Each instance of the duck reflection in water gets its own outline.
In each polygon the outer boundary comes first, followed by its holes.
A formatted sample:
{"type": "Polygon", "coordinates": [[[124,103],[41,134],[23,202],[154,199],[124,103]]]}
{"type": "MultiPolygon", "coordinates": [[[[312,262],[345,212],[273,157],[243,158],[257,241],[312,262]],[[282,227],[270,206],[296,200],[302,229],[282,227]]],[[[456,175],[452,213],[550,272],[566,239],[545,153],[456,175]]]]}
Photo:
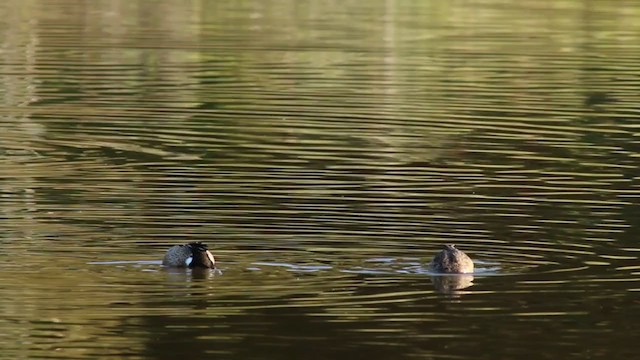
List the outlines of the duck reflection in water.
{"type": "Polygon", "coordinates": [[[459,290],[472,286],[474,278],[472,274],[474,270],[474,264],[471,258],[452,244],[445,244],[444,249],[435,255],[429,266],[430,270],[443,275],[433,276],[433,283],[435,288],[439,291],[445,293],[454,293],[459,290]]]}

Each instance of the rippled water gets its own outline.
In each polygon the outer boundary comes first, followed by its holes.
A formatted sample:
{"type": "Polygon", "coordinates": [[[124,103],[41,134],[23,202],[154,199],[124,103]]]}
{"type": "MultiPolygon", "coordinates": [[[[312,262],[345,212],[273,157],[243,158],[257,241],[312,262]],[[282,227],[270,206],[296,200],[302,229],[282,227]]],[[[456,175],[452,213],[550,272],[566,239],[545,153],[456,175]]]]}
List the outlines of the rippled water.
{"type": "Polygon", "coordinates": [[[633,1],[321,1],[8,1],[0,3],[0,214],[0,358],[97,358],[378,359],[401,358],[462,359],[568,358],[627,359],[636,357],[635,339],[640,330],[639,196],[640,6],[633,1]],[[216,255],[219,271],[170,271],[159,266],[164,252],[172,243],[205,241],[216,255]],[[427,262],[446,243],[455,243],[474,258],[476,271],[472,276],[441,276],[430,271],[427,262]]]}

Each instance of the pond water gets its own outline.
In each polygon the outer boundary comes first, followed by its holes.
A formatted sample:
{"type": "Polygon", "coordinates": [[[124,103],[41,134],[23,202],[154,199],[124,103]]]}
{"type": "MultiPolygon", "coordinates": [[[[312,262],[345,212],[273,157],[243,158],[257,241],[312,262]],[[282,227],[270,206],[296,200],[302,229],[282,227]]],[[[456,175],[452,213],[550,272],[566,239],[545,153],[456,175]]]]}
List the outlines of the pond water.
{"type": "Polygon", "coordinates": [[[640,332],[640,167],[640,4],[634,1],[527,0],[415,1],[406,0],[332,1],[7,0],[0,4],[0,246],[0,358],[257,359],[631,359],[638,355],[635,342],[640,332]],[[220,267],[215,271],[167,270],[159,264],[168,246],[195,241],[208,243],[220,267]],[[475,260],[476,273],[466,276],[440,276],[429,271],[428,260],[447,243],[455,243],[475,260]]]}

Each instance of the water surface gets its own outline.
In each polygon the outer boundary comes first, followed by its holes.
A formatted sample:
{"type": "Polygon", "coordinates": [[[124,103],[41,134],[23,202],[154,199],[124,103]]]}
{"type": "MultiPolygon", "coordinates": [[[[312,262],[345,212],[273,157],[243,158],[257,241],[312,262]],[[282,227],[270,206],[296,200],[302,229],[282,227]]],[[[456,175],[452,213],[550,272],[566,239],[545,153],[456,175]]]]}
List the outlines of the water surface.
{"type": "Polygon", "coordinates": [[[263,359],[393,359],[635,358],[640,310],[638,125],[640,92],[640,7],[633,1],[361,1],[27,1],[9,0],[0,4],[0,213],[0,358],[263,359]],[[198,240],[210,245],[220,266],[218,272],[163,270],[159,262],[168,246],[198,240]],[[441,277],[428,271],[427,262],[446,243],[454,243],[473,257],[478,271],[471,278],[441,277]]]}

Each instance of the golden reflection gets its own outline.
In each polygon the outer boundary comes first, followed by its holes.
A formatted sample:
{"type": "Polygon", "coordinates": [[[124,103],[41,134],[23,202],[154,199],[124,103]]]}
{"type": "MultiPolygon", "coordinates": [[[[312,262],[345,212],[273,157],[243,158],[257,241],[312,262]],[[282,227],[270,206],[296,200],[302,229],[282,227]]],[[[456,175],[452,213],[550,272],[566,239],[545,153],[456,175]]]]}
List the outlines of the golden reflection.
{"type": "MultiPolygon", "coordinates": [[[[221,335],[243,340],[253,330],[256,340],[281,341],[288,348],[302,338],[299,331],[316,331],[309,338],[331,340],[330,348],[366,349],[392,340],[407,347],[391,351],[418,359],[426,356],[408,352],[446,348],[446,357],[470,358],[447,344],[410,343],[421,336],[462,339],[473,347],[487,322],[497,333],[516,334],[518,339],[537,339],[547,317],[573,316],[551,324],[571,341],[600,319],[574,316],[606,314],[602,335],[632,333],[636,297],[625,303],[625,293],[639,290],[636,246],[638,181],[637,150],[637,46],[640,42],[640,7],[616,1],[428,1],[350,0],[146,1],[8,0],[0,2],[0,245],[0,333],[8,335],[0,343],[6,358],[125,358],[156,350],[145,341],[184,345],[221,335]],[[475,297],[477,308],[509,310],[517,293],[519,306],[538,323],[522,328],[467,317],[451,326],[425,278],[407,280],[411,269],[360,274],[342,272],[363,266],[365,256],[396,257],[452,238],[468,244],[521,278],[484,286],[505,296],[475,297]],[[238,253],[239,263],[224,262],[224,277],[213,271],[171,270],[149,265],[96,265],[98,261],[145,259],[151,248],[179,240],[213,239],[238,253]],[[322,268],[256,267],[252,251],[277,264],[311,264],[311,249],[322,249],[322,268]],[[344,333],[368,333],[341,343],[344,333]],[[540,291],[555,297],[552,301],[540,301],[540,291]],[[447,322],[438,334],[430,325],[447,322]],[[216,325],[231,331],[210,334],[216,325]],[[376,330],[385,337],[371,339],[376,330]]],[[[473,285],[473,275],[433,276],[436,291],[457,296],[473,285]]],[[[523,342],[499,344],[517,359],[523,342]]],[[[185,358],[161,347],[157,358],[185,358]]],[[[200,341],[202,359],[215,345],[200,341]]],[[[237,341],[242,350],[256,343],[237,341]]]]}

